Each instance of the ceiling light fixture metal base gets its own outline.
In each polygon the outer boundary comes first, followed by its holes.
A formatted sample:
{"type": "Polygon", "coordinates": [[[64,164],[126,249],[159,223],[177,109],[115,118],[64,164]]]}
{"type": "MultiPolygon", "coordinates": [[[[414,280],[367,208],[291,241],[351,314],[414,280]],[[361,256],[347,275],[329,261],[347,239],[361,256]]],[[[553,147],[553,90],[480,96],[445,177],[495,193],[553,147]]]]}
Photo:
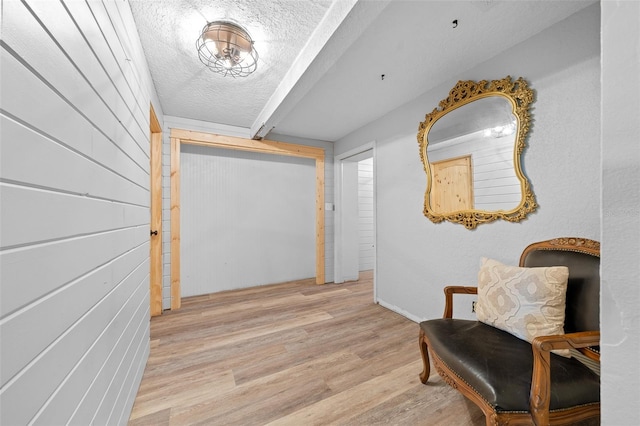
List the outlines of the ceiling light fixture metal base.
{"type": "Polygon", "coordinates": [[[235,77],[245,77],[257,70],[258,54],[254,47],[254,43],[249,34],[244,28],[232,22],[224,21],[214,21],[205,25],[196,43],[199,58],[201,62],[214,72],[235,77]]]}

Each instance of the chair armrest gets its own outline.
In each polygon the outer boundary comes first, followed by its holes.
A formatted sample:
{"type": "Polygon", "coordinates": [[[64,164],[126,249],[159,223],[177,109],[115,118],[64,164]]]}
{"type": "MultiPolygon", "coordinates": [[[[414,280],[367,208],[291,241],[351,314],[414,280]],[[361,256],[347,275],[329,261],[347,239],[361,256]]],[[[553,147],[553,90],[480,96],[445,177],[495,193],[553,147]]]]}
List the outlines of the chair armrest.
{"type": "Polygon", "coordinates": [[[448,286],[444,288],[445,300],[445,308],[443,318],[452,318],[453,308],[453,294],[477,294],[477,287],[453,286],[448,286]]]}
{"type": "Polygon", "coordinates": [[[533,420],[536,425],[549,425],[550,389],[551,380],[550,373],[550,351],[557,349],[577,349],[586,347],[599,345],[600,339],[600,331],[586,331],[561,335],[541,336],[534,338],[532,342],[533,360],[533,368],[531,389],[530,396],[530,408],[533,420]]]}

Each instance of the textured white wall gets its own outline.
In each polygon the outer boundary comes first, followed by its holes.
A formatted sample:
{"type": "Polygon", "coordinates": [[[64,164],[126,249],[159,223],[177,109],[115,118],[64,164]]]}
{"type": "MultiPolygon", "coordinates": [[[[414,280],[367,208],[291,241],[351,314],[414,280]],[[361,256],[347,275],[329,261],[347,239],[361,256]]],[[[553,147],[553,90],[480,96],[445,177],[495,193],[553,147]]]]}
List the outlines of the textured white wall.
{"type": "Polygon", "coordinates": [[[640,140],[640,2],[607,1],[602,3],[602,198],[602,273],[603,288],[601,293],[602,369],[602,425],[636,425],[640,416],[637,405],[640,400],[640,368],[637,359],[640,349],[640,236],[640,140]]]}
{"type": "Polygon", "coordinates": [[[316,248],[315,191],[316,185],[315,160],[238,151],[191,145],[181,145],[181,289],[182,297],[314,277],[316,248]]]}
{"type": "MultiPolygon", "coordinates": [[[[126,424],[149,352],[149,104],[155,93],[127,2],[82,2],[2,1],[1,157],[1,185],[0,312],[1,354],[0,423],[4,425],[31,424],[126,424]]],[[[156,102],[157,117],[162,120],[162,111],[156,102]]]]}
{"type": "MultiPolygon", "coordinates": [[[[442,287],[451,284],[475,284],[480,256],[490,256],[508,263],[516,263],[523,248],[531,242],[564,235],[600,239],[600,215],[598,199],[600,154],[600,133],[599,4],[583,11],[459,76],[352,134],[337,143],[336,153],[344,152],[373,139],[377,140],[376,162],[377,208],[377,285],[379,302],[415,319],[440,317],[444,304],[442,287]],[[418,125],[459,79],[481,80],[502,78],[507,75],[526,78],[537,95],[532,109],[533,123],[523,161],[523,170],[530,179],[540,207],[524,221],[516,224],[503,221],[482,225],[472,232],[458,224],[430,222],[422,213],[426,179],[419,156],[416,137],[418,125]]],[[[472,317],[470,299],[457,306],[456,315],[472,317]]]]}

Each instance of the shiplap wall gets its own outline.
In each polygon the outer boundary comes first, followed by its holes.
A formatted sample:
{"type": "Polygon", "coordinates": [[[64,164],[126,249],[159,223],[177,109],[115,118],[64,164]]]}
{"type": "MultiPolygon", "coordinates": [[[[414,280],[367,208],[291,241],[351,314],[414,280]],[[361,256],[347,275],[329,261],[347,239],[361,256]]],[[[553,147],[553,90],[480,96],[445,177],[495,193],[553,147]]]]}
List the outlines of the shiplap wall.
{"type": "Polygon", "coordinates": [[[359,245],[359,271],[374,270],[375,255],[374,246],[374,229],[373,168],[373,158],[369,158],[358,162],[358,223],[359,245]]]}
{"type": "Polygon", "coordinates": [[[111,1],[12,1],[2,1],[1,84],[1,240],[0,244],[1,280],[0,314],[1,352],[0,424],[7,425],[30,424],[126,424],[149,352],[149,104],[155,95],[128,3],[111,1]]]}
{"type": "Polygon", "coordinates": [[[181,293],[183,297],[315,277],[315,194],[315,159],[291,157],[183,144],[181,148],[181,293]]]}

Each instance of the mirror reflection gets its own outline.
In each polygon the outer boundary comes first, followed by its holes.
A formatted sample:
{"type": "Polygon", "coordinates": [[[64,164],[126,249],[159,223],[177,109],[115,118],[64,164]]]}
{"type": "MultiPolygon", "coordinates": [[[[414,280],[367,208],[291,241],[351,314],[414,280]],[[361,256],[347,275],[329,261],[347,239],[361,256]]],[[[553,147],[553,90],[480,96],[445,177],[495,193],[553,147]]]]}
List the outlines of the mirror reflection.
{"type": "Polygon", "coordinates": [[[424,204],[424,214],[435,223],[445,220],[462,224],[469,229],[475,228],[478,224],[500,219],[516,222],[523,219],[537,207],[528,181],[522,172],[520,162],[530,124],[529,106],[533,100],[533,92],[522,78],[513,82],[509,76],[501,80],[475,82],[471,81],[460,81],[430,114],[426,115],[424,122],[420,123],[418,135],[421,156],[427,177],[427,187],[424,204]]]}
{"type": "Polygon", "coordinates": [[[516,175],[514,165],[514,155],[517,118],[512,112],[512,105],[505,96],[489,96],[464,105],[443,116],[433,124],[428,134],[428,146],[427,150],[432,180],[430,195],[431,206],[436,214],[470,209],[489,210],[511,210],[518,206],[522,198],[520,182],[516,175]]]}

